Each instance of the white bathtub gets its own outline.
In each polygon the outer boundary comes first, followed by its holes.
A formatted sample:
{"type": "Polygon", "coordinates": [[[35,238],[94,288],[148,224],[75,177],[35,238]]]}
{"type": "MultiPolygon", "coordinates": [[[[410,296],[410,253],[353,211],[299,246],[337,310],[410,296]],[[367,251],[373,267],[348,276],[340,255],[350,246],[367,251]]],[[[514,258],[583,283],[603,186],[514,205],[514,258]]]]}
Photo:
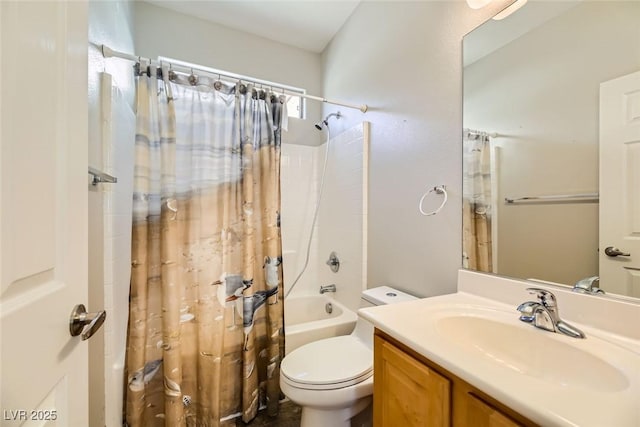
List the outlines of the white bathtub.
{"type": "Polygon", "coordinates": [[[285,314],[285,355],[305,344],[325,338],[350,334],[354,329],[357,318],[357,314],[345,307],[334,299],[325,295],[310,295],[306,296],[294,296],[286,299],[284,304],[285,314]],[[326,307],[327,303],[331,304],[331,313],[327,312],[326,307]]]}

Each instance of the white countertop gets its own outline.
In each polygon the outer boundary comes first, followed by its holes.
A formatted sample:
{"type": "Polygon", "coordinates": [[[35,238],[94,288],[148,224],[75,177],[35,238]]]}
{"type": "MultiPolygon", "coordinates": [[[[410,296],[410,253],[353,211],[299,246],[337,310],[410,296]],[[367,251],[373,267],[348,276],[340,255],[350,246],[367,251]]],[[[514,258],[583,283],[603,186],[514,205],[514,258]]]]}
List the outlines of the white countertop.
{"type": "MultiPolygon", "coordinates": [[[[390,305],[361,309],[358,314],[392,337],[531,420],[543,426],[616,427],[640,427],[640,342],[566,319],[586,334],[587,339],[578,339],[541,330],[518,320],[519,314],[514,306],[468,293],[459,293],[390,305]],[[566,368],[576,381],[564,381],[564,367],[553,366],[557,375],[546,375],[546,371],[555,371],[544,364],[529,372],[481,349],[477,351],[467,344],[461,345],[437,327],[438,320],[452,313],[477,312],[505,323],[516,333],[522,328],[523,340],[529,339],[531,330],[538,334],[535,341],[558,340],[559,347],[573,346],[617,369],[614,376],[620,379],[609,386],[598,387],[598,373],[581,372],[582,367],[567,362],[566,368]]],[[[517,357],[518,351],[525,351],[526,343],[513,340],[507,348],[517,357]]],[[[561,318],[563,305],[559,304],[561,318]]]]}

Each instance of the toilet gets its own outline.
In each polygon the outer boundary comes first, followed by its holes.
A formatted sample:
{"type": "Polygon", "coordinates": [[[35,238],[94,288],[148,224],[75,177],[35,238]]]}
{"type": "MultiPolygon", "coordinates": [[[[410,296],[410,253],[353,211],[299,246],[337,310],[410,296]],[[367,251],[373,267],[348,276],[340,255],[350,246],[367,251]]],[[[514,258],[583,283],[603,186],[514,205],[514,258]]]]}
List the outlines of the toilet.
{"type": "MultiPolygon", "coordinates": [[[[283,393],[292,401],[302,407],[301,427],[349,427],[352,419],[371,405],[373,390],[373,324],[359,317],[354,330],[350,335],[333,337],[309,343],[298,348],[282,359],[280,374],[280,386],[283,393]]],[[[415,300],[415,297],[387,286],[381,286],[363,291],[359,308],[389,304],[406,301],[415,300]]]]}

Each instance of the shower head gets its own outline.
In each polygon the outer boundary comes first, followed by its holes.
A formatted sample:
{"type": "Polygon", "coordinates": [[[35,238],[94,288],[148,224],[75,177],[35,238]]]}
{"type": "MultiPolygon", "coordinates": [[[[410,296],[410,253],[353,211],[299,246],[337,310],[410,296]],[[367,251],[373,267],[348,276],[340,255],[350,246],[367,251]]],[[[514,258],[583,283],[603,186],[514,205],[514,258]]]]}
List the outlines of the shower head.
{"type": "Polygon", "coordinates": [[[336,113],[332,113],[326,116],[322,121],[315,124],[315,128],[319,130],[322,130],[324,126],[328,127],[328,119],[334,116],[339,119],[342,115],[339,111],[336,113]]]}

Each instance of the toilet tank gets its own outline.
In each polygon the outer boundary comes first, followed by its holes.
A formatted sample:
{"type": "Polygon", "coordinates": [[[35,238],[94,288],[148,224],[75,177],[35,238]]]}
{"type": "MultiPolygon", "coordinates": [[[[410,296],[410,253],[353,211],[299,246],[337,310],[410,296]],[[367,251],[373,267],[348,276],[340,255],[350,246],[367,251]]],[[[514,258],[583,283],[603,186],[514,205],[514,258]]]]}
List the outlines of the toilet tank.
{"type": "MultiPolygon", "coordinates": [[[[360,308],[370,307],[391,304],[408,301],[416,300],[416,297],[403,292],[388,286],[380,286],[363,291],[360,302],[360,308]]],[[[370,322],[359,316],[354,330],[351,334],[364,342],[368,347],[373,348],[373,342],[374,326],[370,322]]]]}
{"type": "Polygon", "coordinates": [[[379,286],[363,291],[361,296],[360,307],[361,308],[397,303],[400,302],[409,301],[417,299],[416,297],[395,289],[388,286],[379,286]]]}

